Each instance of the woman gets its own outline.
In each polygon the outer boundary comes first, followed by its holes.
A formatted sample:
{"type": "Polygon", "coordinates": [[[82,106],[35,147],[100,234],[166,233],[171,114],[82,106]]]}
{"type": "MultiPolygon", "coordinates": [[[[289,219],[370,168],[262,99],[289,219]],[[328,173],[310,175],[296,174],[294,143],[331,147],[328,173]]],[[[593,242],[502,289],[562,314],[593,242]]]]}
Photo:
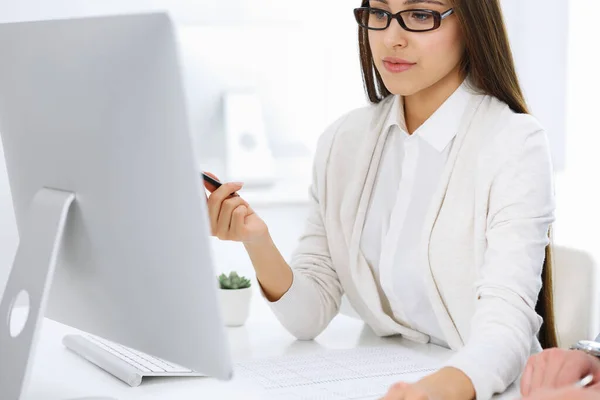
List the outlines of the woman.
{"type": "Polygon", "coordinates": [[[363,77],[372,106],[347,113],[324,132],[317,147],[311,191],[311,208],[305,232],[289,266],[271,240],[267,226],[241,197],[229,195],[243,187],[241,183],[229,183],[214,191],[208,201],[213,234],[221,239],[243,242],[255,269],[260,286],[282,324],[299,339],[311,339],[319,335],[337,313],[343,293],[365,322],[380,336],[396,335],[422,342],[430,342],[458,350],[443,368],[414,384],[397,383],[389,392],[386,399],[489,399],[495,392],[503,392],[519,375],[530,354],[556,344],[552,316],[550,258],[545,257],[554,210],[551,161],[545,132],[527,110],[516,76],[498,0],[370,0],[356,10],[363,77]]]}

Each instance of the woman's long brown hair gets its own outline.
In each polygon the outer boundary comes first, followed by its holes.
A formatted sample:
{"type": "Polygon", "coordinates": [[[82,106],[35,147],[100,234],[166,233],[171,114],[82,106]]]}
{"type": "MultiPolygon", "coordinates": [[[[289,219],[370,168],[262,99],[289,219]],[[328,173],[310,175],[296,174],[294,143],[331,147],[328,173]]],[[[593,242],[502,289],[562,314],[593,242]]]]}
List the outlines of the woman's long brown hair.
{"type": "MultiPolygon", "coordinates": [[[[498,0],[453,0],[454,13],[460,22],[465,43],[465,52],[461,64],[462,72],[470,78],[470,82],[482,93],[495,97],[505,103],[516,113],[529,113],[518,79],[500,5],[498,0]]],[[[542,289],[536,305],[536,311],[544,320],[538,336],[543,348],[557,347],[558,343],[554,315],[552,260],[552,250],[549,244],[546,249],[542,275],[542,289]]],[[[368,39],[368,30],[359,27],[359,41],[360,57],[363,79],[368,98],[373,103],[378,103],[390,95],[374,65],[368,39]]],[[[362,0],[362,6],[368,6],[369,0],[362,0]]]]}

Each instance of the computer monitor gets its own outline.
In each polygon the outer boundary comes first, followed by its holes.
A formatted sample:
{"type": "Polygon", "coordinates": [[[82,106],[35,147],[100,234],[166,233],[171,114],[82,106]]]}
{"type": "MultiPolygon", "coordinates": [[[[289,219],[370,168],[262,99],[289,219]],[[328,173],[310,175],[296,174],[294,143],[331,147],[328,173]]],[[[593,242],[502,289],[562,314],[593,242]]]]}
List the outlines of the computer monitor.
{"type": "Polygon", "coordinates": [[[229,346],[218,303],[217,280],[211,252],[205,194],[193,150],[173,23],[166,13],[143,14],[0,24],[0,128],[20,239],[18,250],[1,305],[1,318],[7,320],[16,295],[25,290],[30,298],[29,318],[21,334],[14,339],[5,323],[0,326],[0,384],[3,399],[17,399],[24,387],[41,320],[46,317],[222,380],[233,376],[229,346]]]}

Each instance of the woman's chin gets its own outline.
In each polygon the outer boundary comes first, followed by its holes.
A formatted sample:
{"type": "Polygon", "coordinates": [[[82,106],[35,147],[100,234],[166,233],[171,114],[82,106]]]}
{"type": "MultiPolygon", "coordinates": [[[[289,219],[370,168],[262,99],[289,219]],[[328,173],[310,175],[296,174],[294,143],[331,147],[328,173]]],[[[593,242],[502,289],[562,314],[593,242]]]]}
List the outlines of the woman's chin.
{"type": "Polygon", "coordinates": [[[421,90],[417,85],[412,84],[408,82],[403,83],[395,82],[393,84],[389,85],[386,84],[386,87],[391,94],[405,97],[413,95],[421,90]]]}
{"type": "Polygon", "coordinates": [[[406,96],[410,96],[415,94],[422,90],[423,86],[413,78],[409,78],[397,77],[390,79],[385,79],[385,77],[382,77],[384,83],[389,92],[395,95],[406,96]]]}

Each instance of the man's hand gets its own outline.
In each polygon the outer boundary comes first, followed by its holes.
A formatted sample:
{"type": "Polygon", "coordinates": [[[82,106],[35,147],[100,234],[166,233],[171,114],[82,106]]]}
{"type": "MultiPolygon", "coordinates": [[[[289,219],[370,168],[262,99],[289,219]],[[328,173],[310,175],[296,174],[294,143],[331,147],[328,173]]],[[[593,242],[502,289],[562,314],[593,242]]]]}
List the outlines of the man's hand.
{"type": "MultiPolygon", "coordinates": [[[[581,351],[552,348],[531,357],[528,361],[521,380],[521,394],[525,397],[535,394],[541,389],[555,389],[573,385],[582,378],[590,374],[594,375],[594,379],[591,385],[597,385],[600,380],[600,361],[594,357],[587,354],[581,351]]],[[[598,396],[597,390],[595,395],[598,396]]]]}

